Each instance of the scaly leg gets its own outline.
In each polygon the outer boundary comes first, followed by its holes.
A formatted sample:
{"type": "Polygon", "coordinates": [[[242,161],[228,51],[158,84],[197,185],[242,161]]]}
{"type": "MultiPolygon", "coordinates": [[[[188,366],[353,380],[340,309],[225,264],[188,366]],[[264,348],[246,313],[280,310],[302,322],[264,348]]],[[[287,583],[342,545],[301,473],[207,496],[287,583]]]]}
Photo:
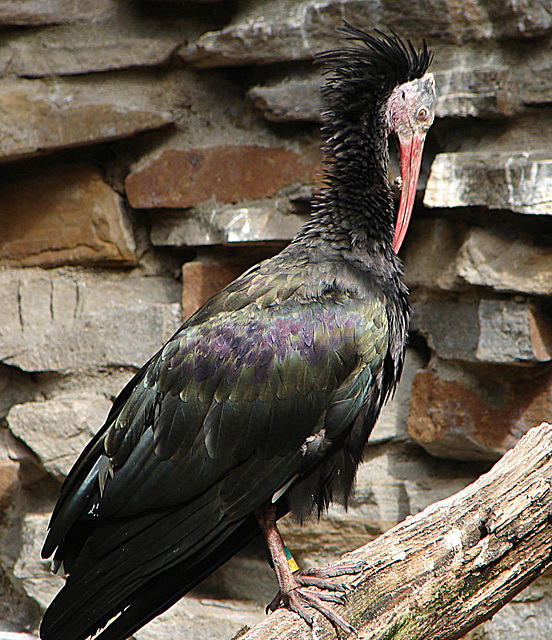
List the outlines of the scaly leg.
{"type": "Polygon", "coordinates": [[[329,579],[331,577],[348,573],[357,573],[361,568],[354,568],[353,572],[346,569],[340,569],[336,572],[321,570],[312,570],[292,572],[285,551],[285,546],[276,525],[276,505],[270,504],[256,510],[256,516],[268,546],[272,559],[280,591],[272,602],[268,605],[267,610],[273,611],[280,607],[286,607],[298,614],[312,627],[313,620],[309,607],[324,615],[333,624],[349,634],[356,630],[330,606],[324,602],[330,602],[343,604],[346,587],[329,579]],[[323,591],[319,593],[313,592],[313,588],[323,591]]]}

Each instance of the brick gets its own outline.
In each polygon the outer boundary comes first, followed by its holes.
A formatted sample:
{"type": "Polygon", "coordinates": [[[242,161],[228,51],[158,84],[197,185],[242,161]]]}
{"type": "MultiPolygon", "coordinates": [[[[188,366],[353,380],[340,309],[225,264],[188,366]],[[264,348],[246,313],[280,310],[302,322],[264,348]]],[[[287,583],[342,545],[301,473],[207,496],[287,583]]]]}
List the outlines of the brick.
{"type": "Polygon", "coordinates": [[[157,156],[144,162],[126,178],[125,187],[131,206],[138,208],[184,208],[201,203],[213,198],[218,202],[226,203],[272,195],[291,185],[313,183],[320,166],[318,159],[307,154],[300,154],[284,147],[270,147],[250,145],[223,145],[204,148],[178,149],[165,149],[157,156]]]}
{"type": "Polygon", "coordinates": [[[44,270],[28,268],[0,271],[0,297],[3,301],[0,307],[0,359],[6,364],[29,372],[46,371],[72,372],[102,367],[141,367],[178,327],[181,321],[180,288],[171,278],[110,273],[98,274],[67,270],[44,270]]]}
{"type": "Polygon", "coordinates": [[[193,313],[208,299],[240,275],[245,270],[245,266],[233,263],[218,264],[196,261],[185,263],[182,267],[182,312],[183,318],[187,318],[193,313]]]}
{"type": "Polygon", "coordinates": [[[418,442],[432,455],[462,460],[495,460],[515,444],[528,429],[549,418],[552,411],[552,370],[523,371],[519,369],[476,367],[465,368],[457,364],[436,361],[431,369],[420,371],[414,378],[407,426],[409,435],[418,442]]]}
{"type": "Polygon", "coordinates": [[[119,195],[106,184],[97,170],[84,164],[68,165],[49,165],[23,175],[19,170],[17,175],[0,181],[0,223],[2,230],[0,241],[0,265],[48,267],[73,264],[113,264],[130,265],[135,264],[135,245],[131,227],[125,215],[119,195]]]}

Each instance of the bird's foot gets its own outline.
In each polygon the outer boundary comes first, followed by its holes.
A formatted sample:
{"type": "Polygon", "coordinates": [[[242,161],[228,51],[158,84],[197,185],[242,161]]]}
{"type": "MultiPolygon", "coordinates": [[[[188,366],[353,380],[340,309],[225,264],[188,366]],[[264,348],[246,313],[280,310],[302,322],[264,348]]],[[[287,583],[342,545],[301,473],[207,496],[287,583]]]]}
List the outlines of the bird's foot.
{"type": "Polygon", "coordinates": [[[297,571],[292,574],[292,579],[287,581],[285,586],[267,607],[267,611],[274,611],[279,608],[287,608],[299,615],[309,626],[313,626],[313,617],[312,610],[319,612],[330,621],[333,625],[347,633],[356,633],[355,629],[327,603],[345,604],[345,594],[349,589],[347,585],[336,582],[329,578],[340,575],[357,573],[363,569],[357,567],[353,572],[352,567],[337,567],[327,569],[311,569],[303,571],[297,571]]]}

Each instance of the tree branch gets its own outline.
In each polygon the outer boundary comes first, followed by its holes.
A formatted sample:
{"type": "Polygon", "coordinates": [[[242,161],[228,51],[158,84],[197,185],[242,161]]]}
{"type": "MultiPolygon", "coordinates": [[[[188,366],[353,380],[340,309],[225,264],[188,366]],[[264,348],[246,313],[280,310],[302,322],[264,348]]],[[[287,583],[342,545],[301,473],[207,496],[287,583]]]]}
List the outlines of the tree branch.
{"type": "MultiPolygon", "coordinates": [[[[366,569],[358,576],[344,576],[342,581],[352,588],[343,607],[335,605],[339,611],[358,631],[358,637],[367,640],[455,640],[489,618],[552,564],[552,425],[544,423],[532,429],[487,473],[460,492],[427,508],[422,512],[406,520],[368,544],[344,556],[339,562],[366,561],[366,569]]],[[[337,638],[331,624],[317,614],[312,631],[298,616],[287,611],[279,610],[241,636],[239,640],[304,640],[337,638]]]]}

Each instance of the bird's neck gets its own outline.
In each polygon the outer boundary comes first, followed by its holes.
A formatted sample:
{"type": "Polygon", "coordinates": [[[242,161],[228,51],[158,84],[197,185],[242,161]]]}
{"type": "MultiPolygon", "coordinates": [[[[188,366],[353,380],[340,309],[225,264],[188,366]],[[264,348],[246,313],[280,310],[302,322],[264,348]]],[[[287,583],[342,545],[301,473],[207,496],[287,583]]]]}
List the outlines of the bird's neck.
{"type": "Polygon", "coordinates": [[[355,248],[359,250],[370,247],[380,247],[383,252],[390,250],[395,216],[393,196],[387,175],[388,157],[387,138],[381,112],[376,112],[372,120],[353,124],[341,121],[328,122],[322,131],[325,137],[324,148],[327,166],[324,185],[314,197],[312,215],[300,235],[312,242],[320,241],[342,248],[355,248]]]}

